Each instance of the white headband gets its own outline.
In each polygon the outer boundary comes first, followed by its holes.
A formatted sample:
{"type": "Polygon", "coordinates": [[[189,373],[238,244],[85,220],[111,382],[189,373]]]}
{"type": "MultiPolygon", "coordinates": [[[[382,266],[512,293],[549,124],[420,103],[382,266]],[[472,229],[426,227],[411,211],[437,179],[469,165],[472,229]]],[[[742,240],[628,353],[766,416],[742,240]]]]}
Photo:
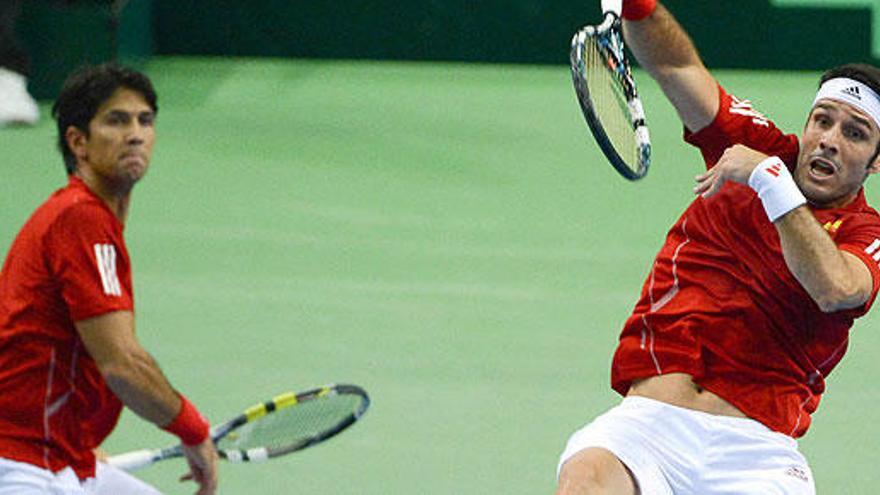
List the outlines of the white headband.
{"type": "Polygon", "coordinates": [[[830,99],[843,102],[853,106],[872,118],[876,125],[880,128],[880,97],[868,86],[858,81],[847,78],[835,78],[829,80],[822,84],[813,103],[814,108],[820,99],[830,99]]]}

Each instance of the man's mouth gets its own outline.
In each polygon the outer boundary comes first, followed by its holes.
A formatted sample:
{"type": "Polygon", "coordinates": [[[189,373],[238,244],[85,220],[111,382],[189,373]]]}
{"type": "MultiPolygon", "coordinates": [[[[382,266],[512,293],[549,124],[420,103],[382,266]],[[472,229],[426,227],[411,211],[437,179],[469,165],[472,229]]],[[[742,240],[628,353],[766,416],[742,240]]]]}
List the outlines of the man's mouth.
{"type": "Polygon", "coordinates": [[[136,152],[127,152],[122,155],[121,158],[122,161],[128,161],[133,159],[136,160],[143,162],[145,161],[145,157],[140,153],[136,152]]]}
{"type": "Polygon", "coordinates": [[[836,173],[837,167],[832,161],[821,157],[814,157],[809,162],[810,171],[811,175],[820,179],[830,177],[836,173]]]}

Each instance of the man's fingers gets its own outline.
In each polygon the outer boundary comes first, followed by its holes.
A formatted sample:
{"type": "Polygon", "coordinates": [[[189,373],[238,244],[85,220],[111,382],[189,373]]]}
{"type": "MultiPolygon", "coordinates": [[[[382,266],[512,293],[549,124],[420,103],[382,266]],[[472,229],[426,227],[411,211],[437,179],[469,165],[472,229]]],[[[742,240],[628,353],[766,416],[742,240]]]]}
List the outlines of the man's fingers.
{"type": "Polygon", "coordinates": [[[717,173],[711,173],[711,171],[696,177],[698,182],[693,189],[694,195],[699,195],[705,199],[706,199],[712,196],[720,189],[724,182],[724,179],[717,173]]]}
{"type": "Polygon", "coordinates": [[[202,444],[184,447],[184,453],[189,464],[190,472],[181,479],[183,481],[195,481],[198,485],[197,495],[213,495],[216,491],[218,482],[216,468],[218,458],[215,446],[210,439],[206,439],[202,444]]]}
{"type": "Polygon", "coordinates": [[[702,198],[707,199],[714,195],[720,187],[716,184],[719,182],[715,181],[711,186],[709,189],[702,193],[702,198]]]}
{"type": "Polygon", "coordinates": [[[711,169],[706,172],[695,177],[697,184],[694,186],[693,191],[695,195],[701,195],[705,193],[714,183],[716,174],[714,173],[714,169],[711,169]]]}
{"type": "Polygon", "coordinates": [[[196,466],[190,465],[190,471],[186,474],[180,477],[180,482],[191,481],[195,481],[198,483],[202,483],[204,476],[201,470],[196,466]]]}

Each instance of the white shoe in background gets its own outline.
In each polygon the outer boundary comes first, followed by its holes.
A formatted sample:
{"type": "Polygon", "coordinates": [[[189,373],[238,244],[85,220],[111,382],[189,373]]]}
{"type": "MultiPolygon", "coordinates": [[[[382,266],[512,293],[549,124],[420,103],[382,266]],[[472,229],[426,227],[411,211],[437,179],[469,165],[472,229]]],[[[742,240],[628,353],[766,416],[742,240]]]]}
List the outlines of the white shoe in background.
{"type": "Polygon", "coordinates": [[[4,68],[0,67],[0,127],[16,124],[33,125],[39,121],[39,110],[36,102],[27,91],[26,78],[22,75],[4,68]]]}

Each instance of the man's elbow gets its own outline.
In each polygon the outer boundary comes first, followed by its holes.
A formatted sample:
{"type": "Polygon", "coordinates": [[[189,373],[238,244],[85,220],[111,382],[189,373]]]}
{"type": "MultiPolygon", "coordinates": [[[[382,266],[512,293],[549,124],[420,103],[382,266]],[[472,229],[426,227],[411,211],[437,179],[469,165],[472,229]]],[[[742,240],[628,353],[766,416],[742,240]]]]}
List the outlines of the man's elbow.
{"type": "Polygon", "coordinates": [[[102,363],[98,363],[98,367],[101,374],[110,389],[115,391],[126,386],[136,380],[141,366],[138,365],[146,358],[136,351],[130,351],[121,353],[102,363]]]}
{"type": "Polygon", "coordinates": [[[831,313],[857,307],[863,305],[867,300],[869,295],[859,287],[851,284],[838,286],[830,290],[824,291],[813,299],[823,313],[831,313]]]}

